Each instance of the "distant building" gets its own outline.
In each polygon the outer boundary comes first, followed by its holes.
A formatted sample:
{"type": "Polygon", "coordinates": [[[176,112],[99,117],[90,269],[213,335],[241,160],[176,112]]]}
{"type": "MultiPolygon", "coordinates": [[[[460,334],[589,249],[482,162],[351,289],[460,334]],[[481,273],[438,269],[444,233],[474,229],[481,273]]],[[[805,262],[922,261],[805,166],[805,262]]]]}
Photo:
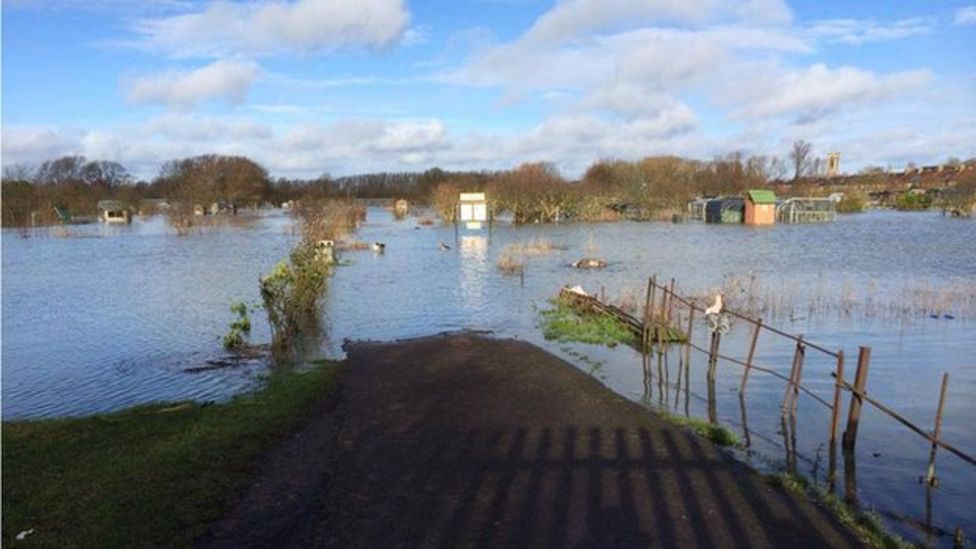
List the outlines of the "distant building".
{"type": "Polygon", "coordinates": [[[829,153],[827,157],[827,177],[836,177],[840,172],[840,153],[835,151],[829,153]]]}
{"type": "Polygon", "coordinates": [[[121,202],[113,200],[102,200],[97,202],[97,207],[99,214],[99,220],[104,223],[115,224],[128,224],[132,222],[130,209],[123,206],[121,202]]]}
{"type": "Polygon", "coordinates": [[[776,217],[776,197],[773,191],[762,189],[758,190],[748,190],[744,205],[744,223],[747,225],[770,225],[775,223],[776,217]]]}

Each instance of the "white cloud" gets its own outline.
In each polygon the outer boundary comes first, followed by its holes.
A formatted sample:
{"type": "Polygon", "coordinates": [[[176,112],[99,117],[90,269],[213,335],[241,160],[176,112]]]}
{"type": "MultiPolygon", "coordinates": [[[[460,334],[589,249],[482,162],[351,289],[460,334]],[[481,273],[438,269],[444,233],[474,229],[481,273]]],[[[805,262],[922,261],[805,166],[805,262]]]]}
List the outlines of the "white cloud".
{"type": "Polygon", "coordinates": [[[135,46],[179,57],[225,57],[231,55],[263,55],[283,53],[314,53],[346,47],[382,47],[396,43],[407,28],[410,16],[402,0],[358,0],[354,2],[327,0],[297,0],[268,3],[260,2],[233,3],[229,2],[212,2],[204,10],[170,17],[140,20],[134,28],[140,37],[135,46]]]}
{"type": "Polygon", "coordinates": [[[976,4],[971,6],[967,6],[957,9],[954,15],[954,24],[959,25],[971,25],[976,24],[976,4]]]}
{"type": "Polygon", "coordinates": [[[163,73],[136,78],[127,83],[129,100],[133,102],[159,104],[183,108],[195,105],[209,99],[221,98],[235,104],[243,102],[251,86],[261,72],[256,63],[249,61],[227,61],[221,60],[191,71],[168,71],[163,73]]]}
{"type": "Polygon", "coordinates": [[[734,116],[745,118],[757,118],[781,116],[789,116],[800,122],[808,122],[816,120],[827,114],[848,108],[852,105],[871,103],[918,88],[931,79],[931,73],[926,70],[907,71],[880,76],[868,71],[848,66],[831,69],[822,64],[816,64],[804,69],[781,72],[776,68],[769,68],[776,74],[768,74],[764,77],[754,73],[749,85],[728,89],[724,98],[736,106],[734,116]]]}
{"type": "Polygon", "coordinates": [[[618,32],[625,29],[631,29],[652,23],[673,22],[699,24],[730,17],[754,24],[781,24],[790,22],[791,14],[787,6],[780,0],[563,0],[541,16],[524,35],[521,40],[531,44],[560,42],[565,40],[607,31],[618,32]]]}
{"type": "Polygon", "coordinates": [[[869,20],[839,19],[818,21],[813,23],[809,28],[808,33],[815,38],[830,42],[858,45],[865,43],[887,41],[925,34],[931,32],[934,22],[926,18],[910,18],[886,24],[879,23],[869,20]]]}

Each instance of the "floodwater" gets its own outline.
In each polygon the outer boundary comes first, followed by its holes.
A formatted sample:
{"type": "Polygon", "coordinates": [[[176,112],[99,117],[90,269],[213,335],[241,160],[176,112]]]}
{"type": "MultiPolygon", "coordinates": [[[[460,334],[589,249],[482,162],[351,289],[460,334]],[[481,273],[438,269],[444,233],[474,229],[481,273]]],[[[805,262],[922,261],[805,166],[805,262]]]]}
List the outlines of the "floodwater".
{"type": "MultiPolygon", "coordinates": [[[[578,285],[611,299],[642,303],[648,275],[676,279],[678,293],[704,295],[734,283],[750,289],[727,294],[736,305],[747,306],[749,295],[770,305],[761,313],[771,325],[846,354],[846,379],[852,379],[859,346],[872,347],[867,392],[926,430],[932,430],[942,373],[950,374],[942,437],[967,453],[976,453],[976,359],[974,355],[976,256],[976,220],[952,220],[930,213],[875,212],[840,218],[836,223],[758,228],[696,224],[624,223],[513,227],[500,222],[490,230],[455,232],[454,227],[419,227],[414,217],[395,222],[386,210],[372,208],[356,239],[386,242],[386,253],[348,252],[330,283],[323,308],[326,337],[318,354],[339,357],[344,339],[394,340],[468,328],[528,340],[569,360],[619,393],[643,404],[701,418],[712,416],[735,431],[747,446],[736,453],[765,471],[791,470],[829,485],[831,464],[829,444],[830,409],[805,394],[800,396],[795,430],[780,421],[785,382],[765,373],[752,372],[744,398],[738,398],[742,367],[720,361],[713,389],[706,382],[706,356],[692,350],[690,367],[679,376],[684,351],[678,346],[646,365],[636,350],[544,341],[538,326],[538,312],[562,285],[578,285]],[[505,245],[545,239],[562,249],[525,258],[525,277],[502,275],[496,264],[505,245]],[[586,255],[606,259],[607,269],[578,271],[568,264],[586,255]]],[[[3,418],[8,419],[88,414],[151,401],[180,399],[219,400],[253,386],[266,369],[260,361],[245,361],[231,367],[189,372],[225,356],[219,342],[233,316],[227,307],[235,300],[258,306],[257,278],[287,254],[294,241],[289,218],[276,214],[179,238],[157,217],[125,227],[79,226],[63,238],[48,229],[24,238],[12,230],[3,230],[3,418]]],[[[853,461],[837,454],[835,481],[838,496],[856,488],[860,501],[909,539],[949,546],[956,526],[976,536],[976,511],[969,501],[976,490],[976,467],[940,449],[936,469],[940,482],[934,490],[918,482],[928,461],[929,443],[899,423],[866,406],[853,461]]],[[[832,399],[834,359],[808,349],[802,383],[829,403],[832,399]]],[[[788,375],[794,344],[764,332],[757,347],[756,363],[788,375]]],[[[744,359],[751,328],[740,322],[722,339],[721,354],[744,359]]],[[[253,343],[267,342],[270,335],[259,309],[253,313],[253,343]]],[[[694,344],[707,348],[708,334],[702,322],[695,326],[694,344]]],[[[843,429],[849,395],[845,393],[841,412],[843,429]]]]}

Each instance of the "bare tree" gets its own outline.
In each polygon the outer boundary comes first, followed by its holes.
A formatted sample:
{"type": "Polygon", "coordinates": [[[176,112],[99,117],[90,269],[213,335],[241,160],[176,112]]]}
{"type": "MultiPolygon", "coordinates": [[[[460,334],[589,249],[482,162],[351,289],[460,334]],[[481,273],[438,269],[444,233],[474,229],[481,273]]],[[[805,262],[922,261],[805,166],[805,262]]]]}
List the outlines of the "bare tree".
{"type": "Polygon", "coordinates": [[[812,148],[811,144],[802,139],[794,142],[789,155],[790,160],[794,169],[794,181],[798,179],[806,173],[810,164],[810,155],[812,148]]]}

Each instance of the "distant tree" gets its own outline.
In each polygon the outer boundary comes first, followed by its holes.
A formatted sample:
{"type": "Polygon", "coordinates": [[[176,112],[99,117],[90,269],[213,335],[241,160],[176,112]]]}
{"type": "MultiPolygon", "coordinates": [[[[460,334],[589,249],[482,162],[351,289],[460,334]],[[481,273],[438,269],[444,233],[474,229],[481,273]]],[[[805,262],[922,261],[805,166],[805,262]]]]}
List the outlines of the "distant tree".
{"type": "Polygon", "coordinates": [[[810,156],[812,148],[811,144],[801,139],[793,143],[789,156],[790,161],[793,168],[793,180],[796,181],[805,174],[809,167],[810,163],[810,156]]]}
{"type": "Polygon", "coordinates": [[[29,166],[25,164],[16,164],[12,165],[3,166],[2,179],[3,182],[11,182],[15,181],[22,182],[30,182],[34,180],[35,174],[33,169],[29,166]]]}
{"type": "Polygon", "coordinates": [[[36,176],[38,182],[46,184],[59,184],[71,181],[84,181],[83,168],[87,163],[87,159],[83,156],[65,156],[54,160],[45,161],[38,169],[36,176]]]}
{"type": "Polygon", "coordinates": [[[132,179],[125,167],[118,162],[110,161],[97,160],[84,163],[80,168],[80,176],[87,183],[91,185],[99,184],[111,188],[123,184],[130,183],[132,179]]]}
{"type": "Polygon", "coordinates": [[[209,154],[185,159],[169,161],[161,168],[159,179],[167,182],[175,198],[186,201],[188,205],[199,204],[203,205],[223,200],[236,204],[242,204],[262,201],[269,192],[270,183],[267,171],[257,163],[245,157],[209,154]]]}

